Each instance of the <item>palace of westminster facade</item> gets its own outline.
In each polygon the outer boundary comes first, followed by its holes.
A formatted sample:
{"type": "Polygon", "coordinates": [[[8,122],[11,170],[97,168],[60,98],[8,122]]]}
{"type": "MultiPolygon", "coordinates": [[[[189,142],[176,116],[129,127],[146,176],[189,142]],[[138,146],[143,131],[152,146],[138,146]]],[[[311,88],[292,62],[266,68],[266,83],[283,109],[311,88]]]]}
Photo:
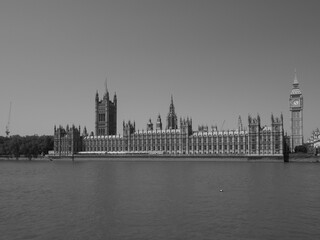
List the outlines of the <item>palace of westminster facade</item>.
{"type": "MultiPolygon", "coordinates": [[[[168,114],[166,118],[166,127],[163,127],[161,116],[158,115],[155,127],[150,118],[145,131],[137,131],[134,122],[123,122],[123,135],[117,135],[117,97],[115,93],[112,101],[109,95],[107,87],[104,96],[100,99],[97,91],[95,99],[95,133],[88,134],[85,127],[81,134],[81,129],[74,126],[63,128],[54,126],[54,154],[58,156],[69,156],[75,154],[184,154],[189,155],[200,154],[223,155],[266,156],[279,156],[283,155],[286,142],[288,138],[284,136],[283,118],[282,114],[278,117],[271,116],[271,126],[262,126],[259,114],[255,117],[248,116],[248,127],[243,127],[241,117],[238,120],[238,128],[233,130],[224,130],[220,131],[215,127],[208,129],[208,127],[199,127],[198,131],[194,131],[192,125],[192,119],[187,118],[178,120],[175,110],[172,96],[168,114]]],[[[293,149],[298,146],[303,144],[303,97],[295,74],[292,90],[290,96],[291,126],[290,148],[293,149]]]]}

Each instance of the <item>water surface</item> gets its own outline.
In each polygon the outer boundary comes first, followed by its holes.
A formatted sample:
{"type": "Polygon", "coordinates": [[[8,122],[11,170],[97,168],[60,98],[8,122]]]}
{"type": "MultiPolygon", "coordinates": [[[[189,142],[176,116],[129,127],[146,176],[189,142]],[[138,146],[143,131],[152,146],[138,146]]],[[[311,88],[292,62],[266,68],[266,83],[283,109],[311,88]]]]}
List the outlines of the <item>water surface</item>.
{"type": "Polygon", "coordinates": [[[203,162],[199,160],[195,162],[127,161],[57,161],[50,162],[32,161],[0,161],[0,231],[3,239],[128,239],[270,239],[318,239],[320,235],[320,164],[310,163],[288,163],[234,162],[203,162]]]}

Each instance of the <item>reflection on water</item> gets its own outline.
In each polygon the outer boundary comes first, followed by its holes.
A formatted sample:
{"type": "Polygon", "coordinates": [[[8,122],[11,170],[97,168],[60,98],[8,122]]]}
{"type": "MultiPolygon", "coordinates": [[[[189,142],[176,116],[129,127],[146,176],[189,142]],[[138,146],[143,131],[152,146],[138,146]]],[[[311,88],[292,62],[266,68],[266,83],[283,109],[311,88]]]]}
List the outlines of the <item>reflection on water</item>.
{"type": "Polygon", "coordinates": [[[319,223],[320,219],[320,164],[304,163],[299,164],[239,162],[153,162],[77,161],[73,163],[68,161],[38,162],[0,161],[0,203],[0,231],[4,239],[142,239],[317,239],[320,235],[319,223]]]}

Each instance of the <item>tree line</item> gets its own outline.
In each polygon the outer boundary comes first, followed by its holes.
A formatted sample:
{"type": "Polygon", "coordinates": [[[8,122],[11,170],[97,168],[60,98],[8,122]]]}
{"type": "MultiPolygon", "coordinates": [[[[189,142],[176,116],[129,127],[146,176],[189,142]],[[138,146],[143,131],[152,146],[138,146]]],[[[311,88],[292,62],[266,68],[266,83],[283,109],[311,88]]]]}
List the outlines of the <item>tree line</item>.
{"type": "Polygon", "coordinates": [[[15,136],[6,137],[0,136],[0,156],[13,157],[17,159],[20,157],[26,157],[30,160],[39,156],[43,156],[48,153],[49,150],[53,150],[54,142],[53,136],[44,135],[42,136],[32,135],[34,136],[25,136],[13,135],[15,136]]]}

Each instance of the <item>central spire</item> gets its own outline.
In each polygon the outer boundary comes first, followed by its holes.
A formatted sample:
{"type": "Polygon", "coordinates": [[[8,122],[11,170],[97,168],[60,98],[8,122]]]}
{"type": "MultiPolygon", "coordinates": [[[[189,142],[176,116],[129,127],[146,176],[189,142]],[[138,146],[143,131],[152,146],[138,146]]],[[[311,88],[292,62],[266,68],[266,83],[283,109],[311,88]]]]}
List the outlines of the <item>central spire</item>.
{"type": "Polygon", "coordinates": [[[169,112],[167,116],[167,129],[177,129],[177,117],[176,115],[174,106],[173,101],[173,97],[171,94],[171,101],[169,109],[169,112]]]}

